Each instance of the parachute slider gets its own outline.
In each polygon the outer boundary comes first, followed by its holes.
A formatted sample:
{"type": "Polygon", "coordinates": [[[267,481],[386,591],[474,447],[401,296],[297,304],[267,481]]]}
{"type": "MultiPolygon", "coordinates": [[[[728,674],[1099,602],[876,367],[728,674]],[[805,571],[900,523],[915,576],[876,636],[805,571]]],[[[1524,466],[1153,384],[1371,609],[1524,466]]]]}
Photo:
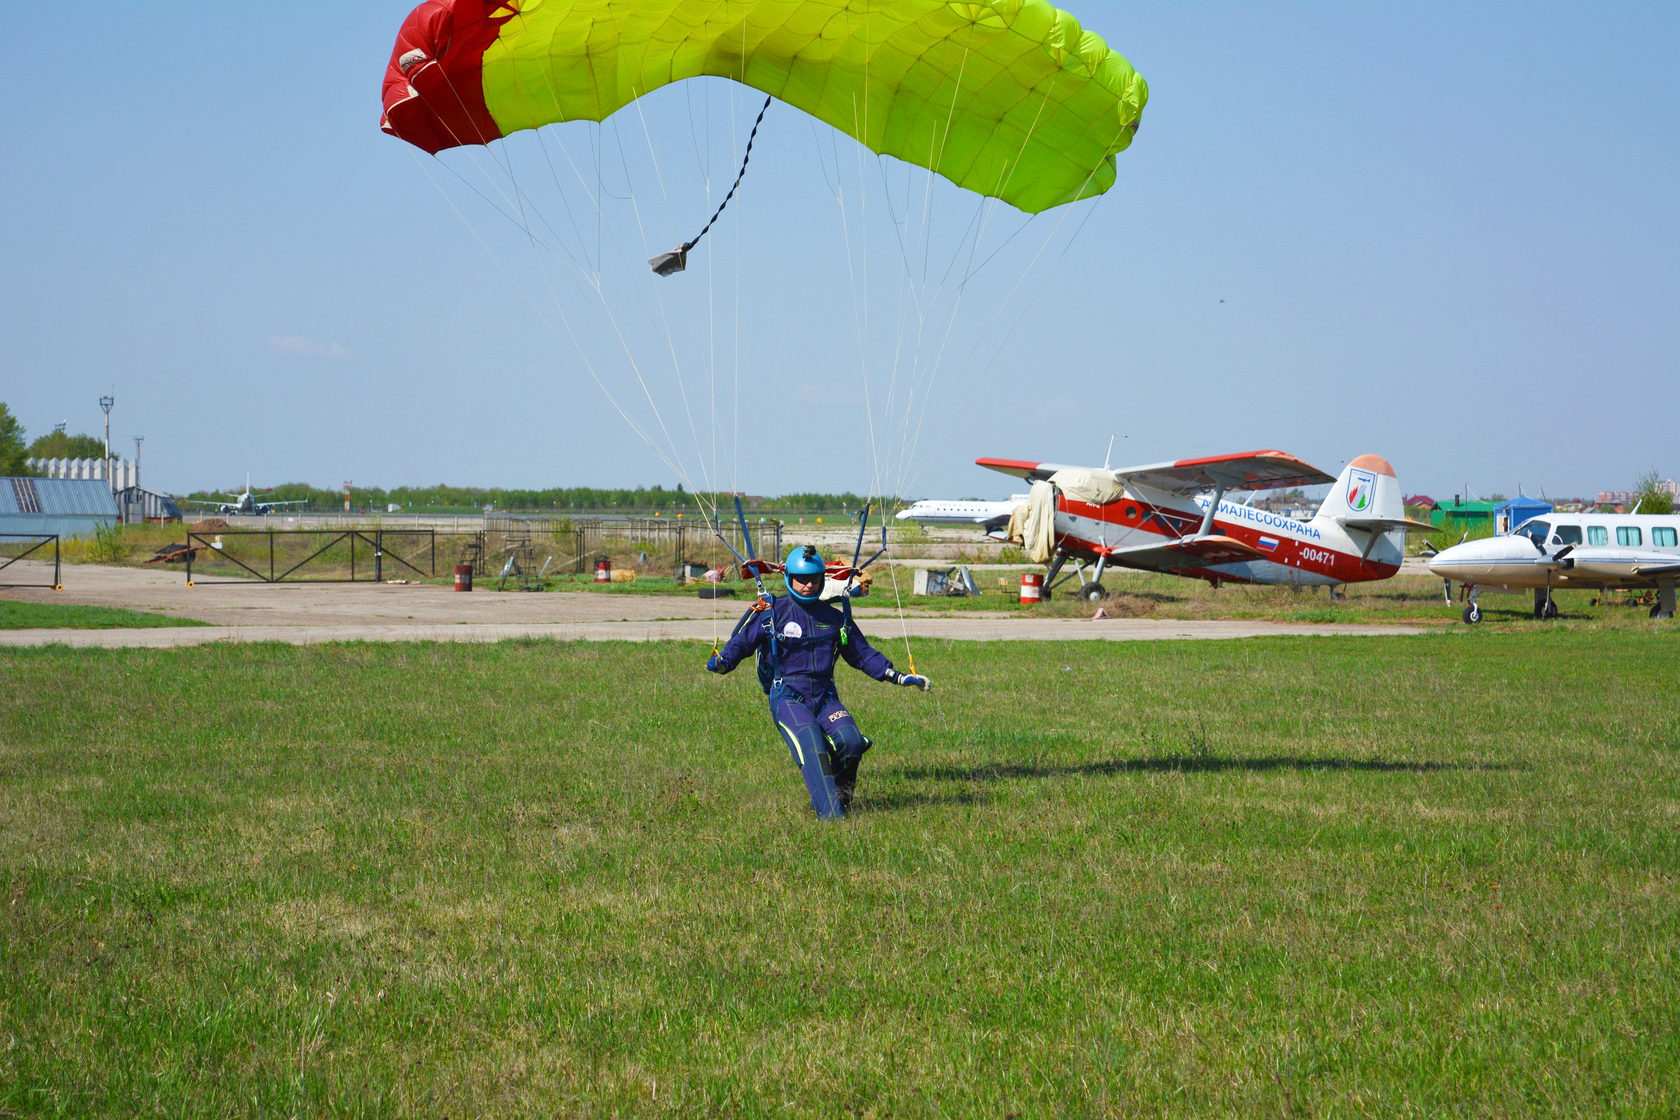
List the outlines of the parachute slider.
{"type": "Polygon", "coordinates": [[[660,254],[648,259],[649,264],[656,275],[663,276],[668,276],[685,271],[687,251],[692,245],[684,245],[676,250],[660,254]]]}

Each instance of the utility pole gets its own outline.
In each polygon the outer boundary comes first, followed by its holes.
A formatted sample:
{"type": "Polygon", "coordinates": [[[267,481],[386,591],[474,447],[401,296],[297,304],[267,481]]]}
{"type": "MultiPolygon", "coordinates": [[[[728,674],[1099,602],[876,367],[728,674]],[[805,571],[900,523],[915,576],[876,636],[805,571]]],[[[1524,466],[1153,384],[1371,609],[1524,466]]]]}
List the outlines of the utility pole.
{"type": "Polygon", "coordinates": [[[104,450],[104,472],[108,487],[114,492],[114,485],[111,468],[110,433],[109,415],[114,404],[114,395],[105,395],[99,398],[99,403],[104,413],[105,421],[104,450]]]}

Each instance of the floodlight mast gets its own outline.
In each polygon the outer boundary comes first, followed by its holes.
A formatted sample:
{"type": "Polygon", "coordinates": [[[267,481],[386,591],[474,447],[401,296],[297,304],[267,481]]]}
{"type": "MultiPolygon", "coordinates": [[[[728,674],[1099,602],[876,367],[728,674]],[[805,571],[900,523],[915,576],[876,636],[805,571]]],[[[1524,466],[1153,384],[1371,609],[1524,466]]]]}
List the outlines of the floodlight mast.
{"type": "Polygon", "coordinates": [[[108,487],[114,494],[115,490],[111,467],[110,432],[110,413],[114,403],[114,395],[104,395],[99,398],[99,402],[104,414],[104,472],[108,487]]]}

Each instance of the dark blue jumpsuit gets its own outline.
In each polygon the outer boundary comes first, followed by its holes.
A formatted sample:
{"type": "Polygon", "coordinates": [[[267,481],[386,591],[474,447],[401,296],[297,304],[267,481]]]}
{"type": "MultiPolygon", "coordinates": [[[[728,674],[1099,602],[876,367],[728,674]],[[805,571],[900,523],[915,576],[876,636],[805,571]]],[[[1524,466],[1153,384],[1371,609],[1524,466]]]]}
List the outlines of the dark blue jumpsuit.
{"type": "Polygon", "coordinates": [[[760,656],[760,677],[768,695],[772,720],[787,744],[811,794],[813,809],[823,818],[844,816],[851,800],[862,755],[871,745],[838,697],[833,675],[837,657],[876,680],[885,680],[894,667],[887,657],[870,646],[847,612],[827,602],[805,604],[790,596],[772,596],[769,610],[746,612],[719,656],[719,672],[728,673],[754,652],[760,656]]]}

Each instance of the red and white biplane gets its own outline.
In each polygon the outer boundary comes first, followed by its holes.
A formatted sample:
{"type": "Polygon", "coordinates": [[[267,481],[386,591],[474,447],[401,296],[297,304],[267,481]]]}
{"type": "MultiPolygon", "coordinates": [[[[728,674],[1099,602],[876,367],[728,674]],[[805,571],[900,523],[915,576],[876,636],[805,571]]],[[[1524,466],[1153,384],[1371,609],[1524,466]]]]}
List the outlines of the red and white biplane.
{"type": "Polygon", "coordinates": [[[1080,467],[1008,459],[980,458],[976,464],[1033,482],[1027,502],[1016,509],[1007,527],[993,526],[987,535],[1020,542],[1033,562],[1048,564],[1044,592],[1073,577],[1062,570],[1072,560],[1080,581],[1079,593],[1092,600],[1106,594],[1100,581],[1112,565],[1221,582],[1334,586],[1387,578],[1399,571],[1406,530],[1428,531],[1435,527],[1405,518],[1402,495],[1392,467],[1378,454],[1359,455],[1336,478],[1282,451],[1264,450],[1117,469],[1080,467]],[[1321,485],[1335,483],[1312,519],[1302,520],[1225,498],[1227,494],[1321,485]]]}

